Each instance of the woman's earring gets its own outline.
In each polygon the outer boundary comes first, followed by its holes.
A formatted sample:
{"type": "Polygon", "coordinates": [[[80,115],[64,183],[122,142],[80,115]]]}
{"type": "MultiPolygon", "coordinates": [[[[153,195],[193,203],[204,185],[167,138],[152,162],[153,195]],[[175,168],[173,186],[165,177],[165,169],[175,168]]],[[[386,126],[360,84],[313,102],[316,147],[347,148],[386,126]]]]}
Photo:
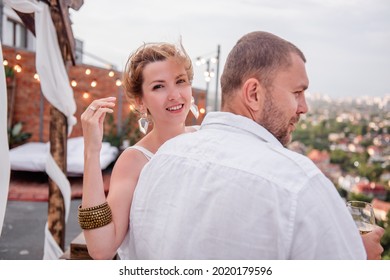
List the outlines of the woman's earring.
{"type": "Polygon", "coordinates": [[[192,95],[191,100],[191,104],[190,109],[193,114],[194,115],[197,120],[199,116],[199,112],[198,107],[195,103],[194,97],[192,95]]]}
{"type": "Polygon", "coordinates": [[[143,113],[142,112],[141,117],[138,121],[139,129],[141,133],[146,134],[148,129],[149,122],[147,118],[147,113],[143,113]]]}

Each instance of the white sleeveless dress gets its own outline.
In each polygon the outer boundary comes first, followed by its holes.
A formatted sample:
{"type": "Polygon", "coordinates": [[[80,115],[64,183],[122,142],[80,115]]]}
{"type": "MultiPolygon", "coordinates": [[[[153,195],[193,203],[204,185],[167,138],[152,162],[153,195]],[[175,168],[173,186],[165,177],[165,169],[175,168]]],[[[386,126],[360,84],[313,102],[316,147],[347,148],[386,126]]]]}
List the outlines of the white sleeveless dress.
{"type": "Polygon", "coordinates": [[[135,146],[131,146],[126,149],[134,149],[140,151],[147,159],[148,160],[152,159],[151,158],[154,154],[145,148],[140,146],[134,145],[135,146]]]}
{"type": "MultiPolygon", "coordinates": [[[[120,246],[117,251],[119,258],[123,260],[128,259],[129,259],[129,252],[130,248],[129,241],[129,230],[126,234],[125,238],[120,246]]],[[[140,151],[145,156],[148,161],[152,158],[154,154],[145,148],[140,146],[135,145],[127,148],[128,149],[134,149],[140,151]]]]}

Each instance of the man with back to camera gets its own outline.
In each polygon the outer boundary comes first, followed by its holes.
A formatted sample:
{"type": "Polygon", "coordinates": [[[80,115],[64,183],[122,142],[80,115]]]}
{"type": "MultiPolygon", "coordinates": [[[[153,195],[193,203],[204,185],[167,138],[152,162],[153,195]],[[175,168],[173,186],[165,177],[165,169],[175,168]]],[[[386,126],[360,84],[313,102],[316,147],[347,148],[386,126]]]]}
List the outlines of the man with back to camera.
{"type": "Polygon", "coordinates": [[[133,200],[130,219],[130,238],[126,241],[131,249],[128,258],[145,259],[354,259],[379,258],[383,250],[379,242],[384,230],[379,227],[363,237],[363,241],[344,203],[333,185],[308,158],[285,148],[288,143],[301,115],[308,111],[304,93],[309,83],[305,68],[306,59],[301,51],[288,41],[266,32],[252,32],[242,37],[229,54],[221,77],[222,99],[222,111],[207,114],[199,131],[181,135],[165,143],[141,173],[133,200]]]}

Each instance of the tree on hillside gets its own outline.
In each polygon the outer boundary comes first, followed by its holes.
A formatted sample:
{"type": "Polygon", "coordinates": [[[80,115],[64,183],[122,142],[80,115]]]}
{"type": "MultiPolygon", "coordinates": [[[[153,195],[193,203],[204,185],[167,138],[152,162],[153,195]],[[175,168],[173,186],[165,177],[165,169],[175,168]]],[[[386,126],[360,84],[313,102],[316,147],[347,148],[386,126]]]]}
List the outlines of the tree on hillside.
{"type": "Polygon", "coordinates": [[[387,220],[386,222],[380,221],[382,222],[378,222],[378,225],[383,227],[385,230],[385,232],[381,240],[381,245],[383,246],[384,250],[383,254],[382,255],[382,259],[389,260],[390,260],[390,228],[389,224],[390,218],[390,210],[387,214],[387,220]]]}

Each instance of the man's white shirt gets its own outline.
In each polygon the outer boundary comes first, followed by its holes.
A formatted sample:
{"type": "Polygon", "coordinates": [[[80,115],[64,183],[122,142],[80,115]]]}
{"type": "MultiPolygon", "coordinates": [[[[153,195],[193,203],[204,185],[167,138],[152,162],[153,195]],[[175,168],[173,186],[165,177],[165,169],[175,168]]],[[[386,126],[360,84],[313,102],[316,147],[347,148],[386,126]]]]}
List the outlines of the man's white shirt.
{"type": "Polygon", "coordinates": [[[136,189],[131,208],[129,233],[121,247],[125,249],[121,254],[121,259],[324,259],[366,259],[366,255],[360,235],[343,201],[332,184],[308,158],[284,148],[274,136],[261,126],[247,118],[229,113],[221,112],[213,112],[206,116],[199,131],[181,135],[165,143],[142,171],[136,189]]]}

